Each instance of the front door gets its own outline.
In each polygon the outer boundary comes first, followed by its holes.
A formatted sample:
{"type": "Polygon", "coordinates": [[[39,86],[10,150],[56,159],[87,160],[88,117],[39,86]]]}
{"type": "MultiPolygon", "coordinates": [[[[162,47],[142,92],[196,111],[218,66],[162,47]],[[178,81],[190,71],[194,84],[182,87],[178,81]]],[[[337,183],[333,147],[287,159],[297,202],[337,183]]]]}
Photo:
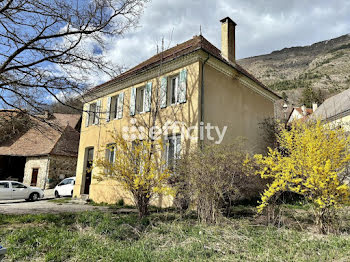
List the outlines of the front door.
{"type": "Polygon", "coordinates": [[[38,174],[39,169],[38,168],[34,168],[32,169],[32,173],[31,184],[29,185],[33,186],[37,186],[37,182],[38,174]]]}
{"type": "Polygon", "coordinates": [[[85,166],[85,179],[84,194],[89,194],[90,185],[91,185],[92,172],[91,168],[93,163],[93,159],[94,149],[92,148],[88,148],[86,154],[87,152],[87,156],[85,166]]]}
{"type": "Polygon", "coordinates": [[[12,196],[12,188],[11,190],[9,182],[0,182],[0,200],[10,200],[12,196]]]}

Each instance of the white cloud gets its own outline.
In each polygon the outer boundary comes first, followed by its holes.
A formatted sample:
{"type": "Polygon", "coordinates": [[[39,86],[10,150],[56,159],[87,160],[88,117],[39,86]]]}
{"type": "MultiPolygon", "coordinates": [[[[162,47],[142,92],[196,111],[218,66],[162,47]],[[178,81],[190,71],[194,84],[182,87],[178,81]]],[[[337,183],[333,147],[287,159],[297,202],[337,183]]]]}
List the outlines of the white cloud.
{"type": "MultiPolygon", "coordinates": [[[[157,49],[157,43],[160,47],[162,37],[165,37],[165,46],[170,47],[187,40],[198,34],[200,25],[204,36],[220,49],[220,19],[229,16],[238,24],[236,36],[237,46],[237,57],[241,58],[268,53],[277,49],[294,46],[305,45],[346,34],[350,32],[350,22],[349,18],[350,8],[350,1],[342,0],[336,1],[314,0],[292,0],[288,1],[274,0],[266,1],[254,0],[238,0],[234,1],[228,0],[215,1],[211,0],[179,0],[175,1],[165,0],[154,0],[147,4],[137,29],[125,34],[123,38],[119,37],[113,38],[104,53],[107,58],[119,65],[130,67],[134,66],[155,54],[157,49]]],[[[90,75],[91,83],[97,83],[108,79],[107,75],[90,75]]],[[[91,52],[90,46],[87,51],[91,52]]]]}

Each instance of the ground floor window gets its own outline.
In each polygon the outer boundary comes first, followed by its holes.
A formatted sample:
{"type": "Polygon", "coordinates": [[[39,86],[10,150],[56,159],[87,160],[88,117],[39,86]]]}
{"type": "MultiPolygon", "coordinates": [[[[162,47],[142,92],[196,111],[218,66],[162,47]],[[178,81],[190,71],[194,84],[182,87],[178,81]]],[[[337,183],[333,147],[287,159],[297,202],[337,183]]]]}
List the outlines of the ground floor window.
{"type": "Polygon", "coordinates": [[[106,158],[110,163],[114,163],[116,158],[116,145],[114,144],[108,144],[106,148],[106,158]]]}
{"type": "Polygon", "coordinates": [[[166,161],[169,169],[173,170],[175,166],[176,162],[176,160],[180,158],[181,146],[181,135],[179,134],[176,135],[168,136],[166,140],[166,161]]]}

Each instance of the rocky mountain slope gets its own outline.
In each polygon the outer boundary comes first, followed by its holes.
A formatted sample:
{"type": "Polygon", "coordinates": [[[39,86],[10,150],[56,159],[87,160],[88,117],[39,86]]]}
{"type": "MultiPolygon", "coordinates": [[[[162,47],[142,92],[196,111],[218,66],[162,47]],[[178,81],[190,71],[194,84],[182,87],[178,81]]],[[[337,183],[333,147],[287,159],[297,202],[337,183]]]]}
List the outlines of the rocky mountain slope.
{"type": "Polygon", "coordinates": [[[240,64],[265,84],[277,93],[288,97],[289,102],[295,105],[300,105],[300,101],[303,89],[310,87],[317,92],[322,92],[324,97],[328,97],[350,87],[350,34],[329,40],[316,43],[309,46],[287,48],[264,55],[247,58],[239,60],[238,63],[240,64]]]}

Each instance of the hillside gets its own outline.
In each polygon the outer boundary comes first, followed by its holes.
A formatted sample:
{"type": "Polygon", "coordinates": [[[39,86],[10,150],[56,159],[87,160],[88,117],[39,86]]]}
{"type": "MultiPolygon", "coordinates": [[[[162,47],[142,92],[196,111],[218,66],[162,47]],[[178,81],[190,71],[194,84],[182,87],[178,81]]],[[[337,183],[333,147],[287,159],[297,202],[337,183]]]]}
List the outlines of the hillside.
{"type": "Polygon", "coordinates": [[[295,105],[299,105],[302,92],[306,87],[311,87],[317,92],[322,92],[324,98],[328,97],[345,89],[350,88],[350,34],[329,40],[316,43],[309,46],[287,48],[264,55],[247,58],[239,60],[238,63],[244,67],[265,84],[281,96],[284,91],[288,97],[288,101],[295,105]]]}

